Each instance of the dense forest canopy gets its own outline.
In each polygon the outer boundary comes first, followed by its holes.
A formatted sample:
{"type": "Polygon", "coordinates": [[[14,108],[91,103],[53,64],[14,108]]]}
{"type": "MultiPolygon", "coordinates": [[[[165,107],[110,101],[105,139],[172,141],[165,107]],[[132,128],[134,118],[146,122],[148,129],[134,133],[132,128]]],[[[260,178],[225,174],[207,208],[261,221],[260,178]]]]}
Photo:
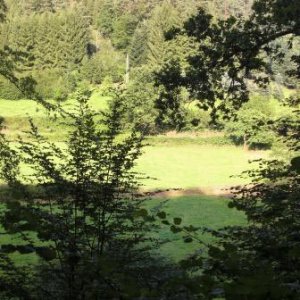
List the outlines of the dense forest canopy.
{"type": "MultiPolygon", "coordinates": [[[[64,97],[74,89],[74,80],[79,78],[94,83],[100,83],[106,76],[113,77],[112,81],[120,81],[124,74],[125,54],[129,53],[132,60],[132,65],[142,65],[156,58],[161,49],[165,31],[176,25],[182,24],[187,18],[196,12],[199,7],[207,7],[216,17],[224,16],[224,12],[219,8],[223,6],[226,11],[225,15],[233,12],[238,15],[246,12],[244,6],[250,7],[250,3],[245,0],[242,7],[238,1],[229,1],[221,5],[218,1],[159,1],[108,1],[104,0],[76,1],[19,1],[9,0],[7,4],[7,13],[6,22],[2,25],[1,43],[2,47],[9,45],[12,49],[29,54],[18,66],[18,71],[22,73],[31,74],[38,80],[38,89],[45,98],[57,98],[64,97]],[[117,52],[110,57],[105,57],[105,51],[117,52]],[[47,88],[50,84],[51,88],[47,88]]],[[[21,97],[8,83],[3,82],[3,96],[14,98],[21,97]]]]}

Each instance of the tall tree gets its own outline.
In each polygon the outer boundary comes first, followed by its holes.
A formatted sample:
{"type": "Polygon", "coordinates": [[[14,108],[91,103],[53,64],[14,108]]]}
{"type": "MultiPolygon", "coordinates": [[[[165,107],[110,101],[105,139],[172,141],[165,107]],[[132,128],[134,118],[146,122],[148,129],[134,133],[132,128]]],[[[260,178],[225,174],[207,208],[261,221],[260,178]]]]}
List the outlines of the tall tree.
{"type": "Polygon", "coordinates": [[[139,24],[135,30],[135,31],[132,38],[130,48],[130,55],[131,63],[133,67],[139,65],[146,64],[147,62],[147,52],[148,48],[147,47],[148,37],[147,32],[148,34],[147,27],[147,23],[146,21],[141,24],[139,24]]]}
{"type": "MultiPolygon", "coordinates": [[[[300,32],[299,20],[297,16],[300,8],[297,0],[291,1],[288,6],[283,0],[270,0],[268,1],[256,1],[253,8],[255,11],[246,21],[232,17],[215,23],[210,15],[201,10],[198,14],[187,21],[182,29],[175,30],[167,37],[174,39],[186,36],[198,43],[198,51],[187,57],[186,62],[190,67],[183,67],[177,59],[164,61],[162,68],[157,77],[158,83],[164,84],[171,94],[176,86],[186,87],[195,98],[200,100],[199,104],[205,109],[212,108],[212,115],[222,110],[228,115],[232,108],[236,109],[249,98],[249,92],[247,88],[247,81],[250,71],[254,70],[252,80],[257,83],[263,84],[268,81],[266,74],[266,64],[261,53],[265,51],[269,55],[275,50],[269,47],[269,43],[283,36],[299,36],[300,32]]],[[[292,59],[297,62],[297,55],[292,59]]]]}
{"type": "MultiPolygon", "coordinates": [[[[13,50],[6,46],[4,46],[0,51],[0,75],[15,86],[23,95],[30,97],[36,97],[34,90],[35,82],[32,78],[28,77],[18,77],[16,74],[16,68],[17,62],[21,61],[27,57],[27,55],[17,50],[13,50]]],[[[7,9],[5,2],[1,0],[0,3],[0,22],[4,22],[7,9]]]]}
{"type": "Polygon", "coordinates": [[[137,25],[138,21],[133,15],[127,14],[125,14],[117,18],[113,24],[113,32],[111,36],[112,41],[114,45],[117,49],[120,49],[127,50],[137,25]]]}
{"type": "Polygon", "coordinates": [[[59,19],[60,26],[59,37],[57,43],[57,50],[59,54],[60,59],[59,66],[66,68],[73,67],[79,64],[83,58],[87,51],[87,46],[89,38],[89,32],[87,19],[83,16],[78,9],[77,9],[66,12],[68,13],[60,15],[59,19]]]}
{"type": "Polygon", "coordinates": [[[152,65],[160,65],[164,56],[165,52],[164,41],[165,43],[165,33],[173,27],[180,24],[180,20],[179,15],[175,7],[168,1],[164,1],[160,6],[155,7],[152,13],[151,17],[148,22],[148,41],[147,45],[148,49],[148,62],[152,65]]]}
{"type": "MultiPolygon", "coordinates": [[[[1,178],[6,180],[14,192],[20,192],[22,201],[14,200],[7,203],[7,210],[2,220],[6,232],[23,232],[26,243],[26,250],[38,254],[43,262],[40,266],[41,273],[30,282],[31,295],[35,299],[94,299],[122,297],[132,298],[148,291],[159,273],[146,273],[147,268],[153,269],[152,259],[148,251],[150,242],[145,235],[149,228],[154,226],[153,219],[142,206],[142,200],[134,196],[137,188],[136,176],[132,170],[135,160],[140,156],[142,136],[134,130],[122,141],[118,140],[122,129],[121,118],[124,108],[123,97],[118,97],[111,101],[109,111],[103,115],[91,110],[88,104],[90,92],[78,92],[77,97],[77,105],[74,111],[68,113],[70,134],[63,148],[44,139],[39,133],[35,125],[31,123],[30,139],[25,142],[20,141],[18,150],[11,149],[4,136],[1,136],[0,153],[1,178]],[[21,161],[32,168],[33,172],[29,177],[22,173],[19,169],[21,161]],[[28,231],[37,232],[37,239],[29,241],[25,236],[28,231]],[[36,186],[33,190],[30,186],[30,181],[36,186]],[[100,118],[103,129],[98,128],[100,118]]],[[[23,249],[21,245],[2,245],[0,251],[7,253],[23,249]]]]}

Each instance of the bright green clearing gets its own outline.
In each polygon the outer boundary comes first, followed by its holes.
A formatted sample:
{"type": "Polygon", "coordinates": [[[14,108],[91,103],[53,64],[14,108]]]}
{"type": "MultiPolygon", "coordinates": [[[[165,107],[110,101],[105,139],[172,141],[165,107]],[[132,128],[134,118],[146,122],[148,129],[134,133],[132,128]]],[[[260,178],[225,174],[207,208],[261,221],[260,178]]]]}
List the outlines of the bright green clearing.
{"type": "MultiPolygon", "coordinates": [[[[199,141],[193,137],[184,138],[164,137],[164,142],[158,137],[152,137],[149,141],[151,145],[144,148],[144,153],[137,163],[136,170],[152,178],[143,180],[143,190],[183,189],[184,196],[178,197],[170,197],[164,209],[168,214],[168,218],[179,217],[183,218],[184,225],[190,225],[202,227],[206,226],[214,229],[229,225],[244,224],[245,218],[240,212],[227,208],[228,200],[221,197],[209,196],[205,194],[218,194],[222,189],[234,185],[244,183],[248,180],[230,176],[239,174],[251,167],[247,161],[266,156],[267,152],[259,151],[244,151],[242,148],[228,145],[220,146],[204,145],[203,140],[199,141]],[[198,191],[198,197],[192,194],[198,191]]],[[[26,129],[28,116],[32,116],[37,125],[41,127],[41,132],[47,135],[51,140],[60,141],[65,131],[63,125],[54,126],[42,107],[34,102],[27,100],[15,101],[0,100],[0,116],[5,117],[7,128],[6,133],[13,138],[23,130],[26,129]]],[[[184,244],[181,234],[172,234],[168,226],[159,229],[158,236],[166,241],[159,249],[160,253],[173,260],[178,260],[202,247],[199,243],[184,244]]],[[[91,101],[91,105],[96,109],[102,109],[107,107],[107,98],[95,94],[91,101]]],[[[147,204],[149,209],[168,199],[168,194],[163,197],[151,199],[147,204]]],[[[15,253],[15,261],[26,263],[32,262],[37,258],[30,256],[21,256],[15,253]]],[[[2,244],[8,243],[12,238],[18,241],[18,237],[10,237],[3,235],[1,240],[2,244]]],[[[202,239],[206,243],[212,242],[211,236],[203,235],[202,239]]],[[[67,101],[62,106],[72,108],[72,101],[67,101]]]]}
{"type": "MultiPolygon", "coordinates": [[[[18,101],[0,99],[0,116],[5,118],[4,124],[6,127],[6,134],[13,139],[19,135],[23,135],[23,132],[29,129],[29,118],[33,119],[34,123],[42,134],[53,141],[63,140],[66,133],[66,130],[64,125],[59,122],[63,119],[53,120],[53,113],[49,114],[43,106],[31,100],[16,100],[18,101]]],[[[99,93],[93,93],[90,102],[91,107],[97,111],[106,109],[108,106],[108,97],[101,96],[99,93]]],[[[74,100],[70,99],[61,103],[62,108],[68,111],[72,110],[74,107],[74,100]]]]}
{"type": "Polygon", "coordinates": [[[242,148],[233,146],[204,146],[200,145],[186,144],[187,145],[167,146],[159,145],[145,148],[143,156],[139,159],[137,169],[138,171],[143,172],[148,176],[155,179],[150,179],[144,180],[144,188],[148,190],[155,189],[179,188],[184,189],[203,189],[207,189],[223,187],[240,184],[247,181],[236,176],[253,166],[249,164],[249,160],[251,160],[266,156],[266,152],[260,151],[244,151],[242,148]]]}

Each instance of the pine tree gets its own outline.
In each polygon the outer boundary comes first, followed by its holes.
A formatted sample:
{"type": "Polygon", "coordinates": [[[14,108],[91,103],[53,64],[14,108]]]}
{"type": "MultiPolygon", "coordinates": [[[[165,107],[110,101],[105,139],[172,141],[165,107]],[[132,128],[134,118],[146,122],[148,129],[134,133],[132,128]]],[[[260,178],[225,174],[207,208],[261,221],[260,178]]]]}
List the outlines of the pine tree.
{"type": "Polygon", "coordinates": [[[112,41],[114,45],[117,49],[122,49],[126,50],[130,44],[132,37],[137,25],[138,21],[133,15],[127,14],[123,14],[125,15],[118,17],[113,24],[113,32],[111,36],[112,41]]]}
{"type": "Polygon", "coordinates": [[[135,66],[148,63],[147,62],[147,53],[148,47],[147,49],[148,39],[148,33],[147,22],[145,21],[137,27],[135,31],[131,41],[130,54],[131,65],[134,67],[135,66]]]}
{"type": "Polygon", "coordinates": [[[87,47],[89,36],[88,20],[84,18],[78,10],[72,10],[68,12],[59,16],[59,22],[60,26],[57,44],[58,51],[60,59],[59,66],[65,68],[72,68],[80,63],[85,55],[87,51],[87,47]]]}
{"type": "Polygon", "coordinates": [[[27,54],[23,57],[22,61],[18,62],[19,71],[26,71],[31,70],[34,65],[34,55],[33,55],[36,43],[36,18],[32,17],[19,17],[12,19],[8,28],[9,32],[8,39],[8,43],[13,50],[27,54]]]}
{"type": "Polygon", "coordinates": [[[58,59],[59,55],[57,51],[58,35],[59,29],[60,27],[57,21],[57,16],[47,13],[43,13],[38,18],[38,23],[36,36],[35,59],[35,67],[38,69],[45,69],[58,66],[58,59]]]}
{"type": "Polygon", "coordinates": [[[98,5],[100,5],[99,10],[99,12],[97,16],[97,26],[99,30],[102,34],[106,36],[110,36],[113,31],[113,23],[116,17],[116,8],[113,1],[109,0],[103,0],[98,2],[98,5]]]}
{"type": "Polygon", "coordinates": [[[164,34],[173,27],[180,24],[180,20],[178,12],[172,4],[168,1],[164,1],[163,4],[155,8],[150,19],[149,18],[148,27],[148,60],[150,64],[155,65],[160,65],[164,56],[165,49],[164,44],[165,38],[164,34]]]}

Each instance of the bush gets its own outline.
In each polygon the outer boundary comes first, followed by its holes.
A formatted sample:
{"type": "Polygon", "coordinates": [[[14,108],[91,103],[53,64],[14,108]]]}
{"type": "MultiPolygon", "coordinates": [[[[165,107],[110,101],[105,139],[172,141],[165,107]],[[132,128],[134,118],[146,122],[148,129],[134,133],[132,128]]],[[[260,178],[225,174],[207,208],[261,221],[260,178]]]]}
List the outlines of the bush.
{"type": "Polygon", "coordinates": [[[185,130],[200,130],[209,129],[210,125],[210,119],[211,121],[210,113],[207,111],[202,110],[197,107],[195,102],[191,103],[185,107],[186,111],[185,124],[185,130]]]}
{"type": "Polygon", "coordinates": [[[66,74],[59,70],[44,70],[42,71],[35,72],[34,77],[37,81],[37,85],[36,90],[42,97],[47,99],[62,100],[66,99],[70,93],[74,91],[76,86],[75,79],[75,74],[66,74]]]}
{"type": "MultiPolygon", "coordinates": [[[[144,209],[143,201],[137,196],[138,178],[133,169],[135,162],[141,154],[142,138],[140,132],[132,131],[122,142],[118,138],[122,133],[121,121],[123,112],[123,98],[118,94],[111,100],[109,109],[105,115],[92,110],[89,105],[90,91],[81,91],[76,94],[76,108],[65,124],[69,130],[63,147],[50,142],[39,133],[36,125],[31,122],[28,139],[15,146],[0,135],[0,178],[9,184],[11,194],[17,196],[7,205],[0,222],[7,234],[20,234],[24,239],[18,243],[2,245],[0,249],[0,264],[2,268],[1,254],[10,254],[19,250],[19,255],[31,253],[39,257],[36,265],[30,265],[26,268],[27,276],[21,276],[31,282],[23,288],[29,291],[30,299],[133,299],[143,297],[150,288],[148,282],[157,287],[166,276],[159,278],[163,265],[159,265],[157,254],[152,256],[149,250],[152,245],[153,238],[149,231],[154,228],[155,217],[144,209]],[[31,177],[22,176],[20,164],[29,169],[34,170],[31,177]],[[28,231],[35,233],[34,238],[29,241],[26,235],[28,231]],[[100,117],[103,130],[98,129],[100,117]]],[[[0,272],[0,287],[4,279],[15,281],[15,274],[0,272]]],[[[11,299],[29,299],[29,297],[18,298],[16,293],[19,289],[13,288],[11,299]]]]}
{"type": "Polygon", "coordinates": [[[275,112],[274,108],[270,102],[265,99],[259,97],[255,97],[247,103],[238,111],[236,120],[232,120],[224,124],[227,135],[235,144],[239,145],[243,144],[245,148],[256,148],[267,149],[271,147],[275,139],[275,137],[270,125],[271,125],[275,116],[275,112]]]}
{"type": "Polygon", "coordinates": [[[105,39],[101,39],[99,47],[99,51],[90,57],[85,57],[82,62],[82,66],[80,69],[80,79],[85,80],[93,84],[98,84],[102,83],[103,79],[108,76],[111,77],[113,82],[120,82],[123,78],[125,66],[125,58],[116,51],[115,50],[109,41],[105,39]]]}
{"type": "Polygon", "coordinates": [[[162,135],[157,135],[159,136],[148,137],[147,140],[151,145],[162,145],[166,146],[167,145],[185,145],[187,144],[200,145],[207,146],[205,145],[218,146],[226,146],[231,145],[233,144],[231,140],[227,137],[222,135],[200,136],[188,136],[178,137],[174,138],[162,135]]]}

